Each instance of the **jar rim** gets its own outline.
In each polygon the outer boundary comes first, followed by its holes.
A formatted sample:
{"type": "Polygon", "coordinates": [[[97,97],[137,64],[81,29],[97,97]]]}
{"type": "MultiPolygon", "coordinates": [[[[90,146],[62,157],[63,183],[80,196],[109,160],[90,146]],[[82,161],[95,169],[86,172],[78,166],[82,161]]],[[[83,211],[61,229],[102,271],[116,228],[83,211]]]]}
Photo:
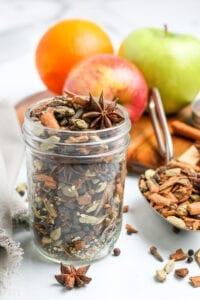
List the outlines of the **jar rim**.
{"type": "Polygon", "coordinates": [[[123,114],[124,120],[118,124],[109,128],[93,130],[76,130],[56,129],[44,126],[40,123],[35,122],[31,118],[31,111],[46,102],[51,100],[54,97],[49,97],[35,103],[28,107],[25,113],[25,120],[22,128],[25,142],[27,145],[36,151],[43,153],[56,155],[56,153],[60,155],[64,154],[67,157],[98,157],[113,154],[119,152],[123,149],[127,148],[129,141],[129,133],[131,126],[131,122],[127,110],[120,105],[117,106],[122,114],[123,114]]]}
{"type": "Polygon", "coordinates": [[[46,126],[44,126],[38,123],[32,121],[30,117],[30,112],[39,105],[40,105],[45,102],[54,98],[55,97],[49,97],[38,101],[32,104],[26,109],[25,113],[25,117],[23,127],[24,127],[26,123],[29,125],[34,126],[34,129],[39,129],[43,128],[44,129],[51,130],[51,132],[60,133],[60,134],[65,133],[65,134],[69,133],[73,133],[75,135],[80,135],[80,133],[89,134],[91,135],[98,132],[99,134],[101,133],[105,133],[110,132],[113,130],[119,129],[125,127],[127,127],[127,131],[129,131],[131,126],[131,123],[129,118],[128,111],[122,105],[118,104],[117,105],[117,106],[123,114],[124,118],[124,120],[118,124],[114,126],[107,128],[95,130],[75,130],[77,131],[62,129],[56,129],[46,126]]]}

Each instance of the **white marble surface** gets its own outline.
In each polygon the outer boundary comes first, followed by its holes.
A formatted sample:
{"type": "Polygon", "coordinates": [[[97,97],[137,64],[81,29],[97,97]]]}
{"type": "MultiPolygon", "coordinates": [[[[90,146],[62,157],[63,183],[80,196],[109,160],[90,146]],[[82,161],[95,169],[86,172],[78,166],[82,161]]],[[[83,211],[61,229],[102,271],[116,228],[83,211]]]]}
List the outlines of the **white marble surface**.
{"type": "MultiPolygon", "coordinates": [[[[12,280],[9,288],[0,296],[1,300],[26,299],[32,300],[39,299],[63,299],[69,296],[71,300],[80,299],[144,299],[148,298],[155,299],[199,299],[199,289],[194,289],[189,283],[188,277],[178,281],[171,273],[165,283],[157,283],[154,279],[155,270],[164,265],[156,261],[148,252],[151,245],[156,245],[167,262],[168,254],[181,247],[185,250],[191,248],[196,249],[200,247],[200,233],[183,232],[179,234],[174,234],[170,226],[153,213],[145,203],[138,190],[137,185],[138,177],[128,176],[126,183],[124,202],[130,206],[129,214],[124,214],[124,223],[130,223],[138,229],[140,233],[130,236],[126,235],[124,226],[116,246],[120,247],[122,252],[118,258],[110,255],[101,261],[94,263],[88,273],[93,279],[89,286],[80,290],[66,291],[56,284],[53,276],[59,272],[58,265],[43,260],[36,252],[32,244],[29,232],[22,231],[15,234],[15,238],[20,241],[25,252],[24,258],[16,276],[12,280]]],[[[39,37],[46,28],[57,20],[66,17],[75,17],[88,18],[97,22],[109,33],[117,49],[121,40],[132,30],[144,26],[162,26],[167,23],[170,30],[193,34],[200,37],[200,20],[199,16],[200,6],[200,0],[169,0],[165,1],[155,0],[109,0],[105,1],[97,0],[56,1],[0,0],[0,97],[7,97],[14,103],[25,96],[45,88],[40,79],[35,68],[34,59],[34,51],[39,37]],[[35,16],[35,7],[37,12],[35,16]],[[25,7],[21,5],[29,5],[25,7]]],[[[178,262],[177,267],[188,267],[191,275],[200,275],[199,267],[195,263],[188,265],[184,262],[178,262]]]]}

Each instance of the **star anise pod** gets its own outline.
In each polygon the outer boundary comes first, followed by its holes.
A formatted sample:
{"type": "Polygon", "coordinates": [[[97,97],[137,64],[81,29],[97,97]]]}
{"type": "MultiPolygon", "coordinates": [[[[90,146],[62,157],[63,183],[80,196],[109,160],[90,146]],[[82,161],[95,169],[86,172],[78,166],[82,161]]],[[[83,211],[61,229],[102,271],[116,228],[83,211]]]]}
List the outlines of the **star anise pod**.
{"type": "Polygon", "coordinates": [[[96,99],[90,94],[88,109],[89,111],[83,114],[82,118],[88,121],[90,130],[91,129],[100,129],[109,128],[120,122],[124,120],[124,118],[117,107],[117,100],[110,101],[106,101],[103,97],[103,91],[98,99],[96,99]]]}
{"type": "Polygon", "coordinates": [[[71,289],[75,287],[81,287],[88,283],[93,279],[85,275],[87,272],[90,266],[90,265],[80,267],[76,269],[73,265],[65,265],[61,263],[60,266],[60,268],[61,274],[57,275],[55,275],[56,280],[62,285],[69,289],[71,289]]]}

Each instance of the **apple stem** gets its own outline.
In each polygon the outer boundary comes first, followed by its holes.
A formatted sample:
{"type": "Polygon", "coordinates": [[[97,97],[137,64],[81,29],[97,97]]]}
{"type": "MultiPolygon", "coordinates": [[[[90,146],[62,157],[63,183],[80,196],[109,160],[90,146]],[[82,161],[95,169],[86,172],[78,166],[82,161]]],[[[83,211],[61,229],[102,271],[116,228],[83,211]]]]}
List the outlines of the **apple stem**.
{"type": "Polygon", "coordinates": [[[164,31],[166,37],[168,34],[168,28],[167,24],[164,24],[164,31]]]}

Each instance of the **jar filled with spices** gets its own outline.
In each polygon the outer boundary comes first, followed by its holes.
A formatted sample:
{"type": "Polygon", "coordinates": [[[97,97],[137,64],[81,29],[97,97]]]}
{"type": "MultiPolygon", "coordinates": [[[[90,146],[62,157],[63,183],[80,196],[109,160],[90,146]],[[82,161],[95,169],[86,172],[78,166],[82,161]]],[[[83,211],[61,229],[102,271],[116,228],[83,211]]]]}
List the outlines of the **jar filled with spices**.
{"type": "Polygon", "coordinates": [[[107,255],[112,249],[120,233],[122,221],[122,212],[125,176],[126,176],[126,152],[129,141],[130,122],[127,111],[114,101],[104,100],[102,94],[98,99],[91,96],[83,97],[67,92],[62,96],[57,96],[37,102],[27,109],[23,129],[24,138],[26,143],[28,182],[28,193],[30,212],[30,223],[35,244],[40,253],[54,261],[59,261],[83,263],[94,261],[107,255]]]}

